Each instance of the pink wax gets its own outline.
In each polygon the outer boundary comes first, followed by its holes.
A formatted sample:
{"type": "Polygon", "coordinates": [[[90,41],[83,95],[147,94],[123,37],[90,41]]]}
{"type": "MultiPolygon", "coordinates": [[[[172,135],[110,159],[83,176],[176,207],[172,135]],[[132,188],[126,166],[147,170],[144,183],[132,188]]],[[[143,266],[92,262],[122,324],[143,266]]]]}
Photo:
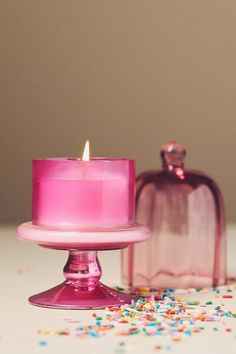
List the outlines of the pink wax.
{"type": "Polygon", "coordinates": [[[54,227],[89,228],[102,228],[125,227],[134,224],[134,190],[135,172],[133,160],[123,159],[97,158],[86,161],[70,158],[59,158],[55,159],[42,159],[33,161],[33,185],[32,218],[33,224],[54,227]]]}

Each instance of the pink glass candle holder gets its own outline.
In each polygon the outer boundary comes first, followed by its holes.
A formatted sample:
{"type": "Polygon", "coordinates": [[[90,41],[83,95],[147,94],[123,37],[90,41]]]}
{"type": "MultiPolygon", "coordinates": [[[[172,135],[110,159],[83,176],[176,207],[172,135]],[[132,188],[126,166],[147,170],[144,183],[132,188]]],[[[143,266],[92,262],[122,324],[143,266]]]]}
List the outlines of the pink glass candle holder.
{"type": "Polygon", "coordinates": [[[135,174],[134,161],[126,159],[116,159],[100,158],[84,161],[73,158],[67,159],[46,159],[33,161],[33,185],[32,222],[21,224],[17,230],[18,237],[23,240],[33,242],[48,248],[69,251],[69,257],[64,269],[65,281],[53,288],[30,297],[29,302],[34,305],[51,308],[78,309],[97,309],[131,302],[132,297],[114,290],[99,282],[102,272],[97,256],[97,250],[106,250],[121,249],[135,242],[140,242],[146,240],[150,232],[144,227],[134,223],[134,194],[135,174]]]}
{"type": "Polygon", "coordinates": [[[132,245],[122,252],[122,275],[123,283],[137,287],[158,287],[167,288],[208,287],[225,284],[226,278],[226,241],[224,208],[223,199],[219,188],[215,182],[205,174],[184,169],[185,149],[183,145],[172,142],[162,146],[161,155],[164,167],[160,170],[147,171],[138,176],[136,186],[136,221],[147,226],[152,234],[148,240],[138,245],[132,245]]]}
{"type": "Polygon", "coordinates": [[[51,227],[90,228],[104,228],[125,227],[134,224],[134,184],[135,174],[134,161],[126,159],[106,159],[98,158],[85,161],[78,159],[42,159],[33,161],[33,188],[32,219],[33,224],[51,227]]]}

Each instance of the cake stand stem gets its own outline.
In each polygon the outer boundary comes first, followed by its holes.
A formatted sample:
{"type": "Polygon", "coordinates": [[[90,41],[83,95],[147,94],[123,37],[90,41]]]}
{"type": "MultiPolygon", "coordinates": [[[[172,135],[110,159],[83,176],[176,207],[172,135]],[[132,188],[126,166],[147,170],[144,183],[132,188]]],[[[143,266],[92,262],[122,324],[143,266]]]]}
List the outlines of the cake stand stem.
{"type": "Polygon", "coordinates": [[[78,290],[85,291],[92,291],[96,288],[101,277],[102,273],[101,267],[97,255],[97,251],[87,251],[69,250],[69,256],[66,264],[64,268],[64,275],[66,279],[65,284],[75,286],[78,290]]]}

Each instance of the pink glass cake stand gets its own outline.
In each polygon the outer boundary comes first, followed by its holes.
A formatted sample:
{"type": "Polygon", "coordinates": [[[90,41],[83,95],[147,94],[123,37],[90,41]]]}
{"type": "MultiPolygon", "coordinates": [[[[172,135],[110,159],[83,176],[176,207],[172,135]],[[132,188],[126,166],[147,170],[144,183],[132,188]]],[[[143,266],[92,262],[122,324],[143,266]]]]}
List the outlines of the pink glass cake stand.
{"type": "Polygon", "coordinates": [[[131,302],[132,298],[130,295],[121,293],[106,286],[99,281],[102,273],[101,267],[97,257],[97,251],[122,249],[133,243],[141,242],[147,239],[149,235],[148,229],[140,225],[130,226],[124,229],[120,228],[108,229],[92,230],[63,229],[47,228],[27,222],[18,227],[17,232],[19,239],[35,243],[41,246],[52,249],[69,251],[69,256],[66,264],[64,268],[64,275],[66,279],[63,283],[41,293],[34,295],[29,298],[29,302],[33,305],[49,308],[68,309],[99,309],[111,306],[115,306],[131,302]]]}

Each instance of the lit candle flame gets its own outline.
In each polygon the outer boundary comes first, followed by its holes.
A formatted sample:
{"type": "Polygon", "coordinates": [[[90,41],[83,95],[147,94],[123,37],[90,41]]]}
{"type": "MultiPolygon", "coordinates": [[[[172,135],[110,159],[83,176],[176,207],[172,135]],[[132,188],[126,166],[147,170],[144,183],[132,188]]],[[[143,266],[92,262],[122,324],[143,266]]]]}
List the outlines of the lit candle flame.
{"type": "Polygon", "coordinates": [[[89,161],[90,159],[90,152],[89,141],[87,140],[85,144],[85,146],[82,158],[83,161],[89,161]]]}

